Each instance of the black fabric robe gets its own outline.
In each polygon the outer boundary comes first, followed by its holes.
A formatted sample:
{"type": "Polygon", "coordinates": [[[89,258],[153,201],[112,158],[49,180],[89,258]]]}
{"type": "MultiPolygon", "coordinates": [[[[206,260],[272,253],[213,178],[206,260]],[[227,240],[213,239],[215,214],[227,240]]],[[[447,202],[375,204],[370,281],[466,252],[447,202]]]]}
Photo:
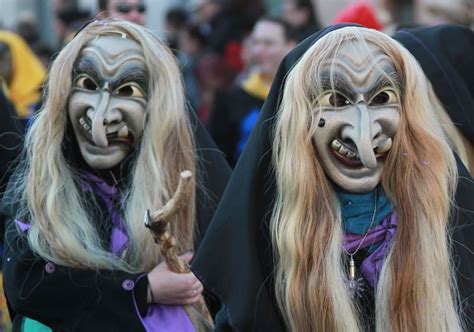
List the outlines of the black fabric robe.
{"type": "Polygon", "coordinates": [[[467,28],[457,25],[441,25],[439,26],[407,29],[403,29],[396,32],[393,37],[412,53],[419,63],[453,122],[469,141],[474,145],[474,64],[473,60],[474,54],[474,32],[467,28]]]}
{"type": "Polygon", "coordinates": [[[5,95],[4,91],[0,87],[0,193],[2,193],[6,188],[9,178],[15,169],[14,164],[15,161],[21,152],[23,144],[24,129],[21,121],[17,116],[14,107],[10,101],[5,95]]]}
{"type": "MultiPolygon", "coordinates": [[[[3,89],[0,89],[0,200],[6,188],[9,180],[15,168],[15,164],[22,150],[24,135],[24,130],[22,122],[18,117],[12,104],[5,95],[3,89]]],[[[4,227],[4,223],[0,223],[0,240],[3,244],[4,227]]]]}
{"type": "MultiPolygon", "coordinates": [[[[136,310],[142,315],[146,314],[147,306],[146,301],[148,282],[146,277],[139,278],[145,273],[131,274],[122,271],[106,270],[95,271],[58,266],[39,257],[32,252],[24,237],[20,236],[12,220],[15,215],[15,205],[6,194],[3,201],[1,218],[9,222],[5,238],[5,250],[3,258],[4,287],[14,324],[14,331],[20,331],[24,316],[34,319],[50,327],[55,331],[146,331],[136,310]]],[[[197,192],[196,199],[198,228],[201,236],[205,232],[226,185],[231,169],[201,124],[194,118],[194,133],[198,158],[197,167],[203,190],[197,192]]]]}
{"type": "MultiPolygon", "coordinates": [[[[329,32],[348,25],[339,25],[329,27],[313,35],[301,43],[284,58],[277,72],[269,95],[264,105],[246,148],[236,166],[217,211],[193,262],[193,270],[208,290],[220,299],[222,306],[216,317],[216,331],[285,331],[285,326],[275,300],[273,274],[274,264],[268,224],[276,192],[274,175],[271,167],[272,151],[272,130],[274,126],[275,116],[284,87],[286,75],[309,47],[317,40],[329,32]]],[[[452,224],[454,231],[454,250],[453,255],[457,264],[457,273],[461,298],[466,306],[466,317],[474,317],[474,229],[474,183],[463,166],[459,164],[460,177],[456,197],[457,208],[453,208],[452,224]]]]}

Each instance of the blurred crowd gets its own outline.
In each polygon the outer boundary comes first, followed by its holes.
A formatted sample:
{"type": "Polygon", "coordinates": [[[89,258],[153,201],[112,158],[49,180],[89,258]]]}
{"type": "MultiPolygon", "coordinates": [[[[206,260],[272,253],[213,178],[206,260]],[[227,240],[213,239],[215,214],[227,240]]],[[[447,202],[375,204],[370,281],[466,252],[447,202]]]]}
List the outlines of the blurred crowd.
{"type": "MultiPolygon", "coordinates": [[[[269,16],[270,8],[265,0],[192,0],[186,5],[171,8],[166,12],[164,26],[165,40],[180,62],[190,107],[207,127],[210,133],[231,164],[235,165],[266,97],[278,65],[287,52],[299,42],[323,27],[318,11],[321,7],[317,0],[281,0],[280,16],[269,16]]],[[[146,26],[146,17],[152,17],[145,0],[97,0],[97,13],[82,9],[75,0],[54,1],[55,30],[59,43],[56,47],[43,41],[38,34],[40,22],[30,14],[20,15],[14,31],[0,31],[0,75],[2,79],[2,91],[22,120],[22,125],[27,125],[28,119],[41,105],[41,85],[45,78],[48,67],[56,52],[73,37],[77,30],[88,21],[108,17],[124,19],[146,26]]],[[[473,1],[461,0],[382,0],[376,1],[356,0],[346,1],[329,23],[352,22],[390,33],[401,27],[448,23],[472,26],[473,1]]]]}

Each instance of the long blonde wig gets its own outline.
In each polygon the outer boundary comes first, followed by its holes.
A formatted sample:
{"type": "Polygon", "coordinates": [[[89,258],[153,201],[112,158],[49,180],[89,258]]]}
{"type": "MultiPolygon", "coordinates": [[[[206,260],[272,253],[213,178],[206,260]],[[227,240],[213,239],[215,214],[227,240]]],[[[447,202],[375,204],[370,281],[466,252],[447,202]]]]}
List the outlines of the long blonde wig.
{"type": "MultiPolygon", "coordinates": [[[[273,160],[277,186],[277,194],[270,225],[276,264],[275,281],[276,298],[289,331],[365,331],[360,311],[350,298],[345,282],[346,276],[342,246],[343,234],[340,205],[330,180],[326,177],[312,143],[313,134],[317,128],[320,111],[314,108],[315,98],[321,91],[321,64],[337,56],[337,51],[342,43],[352,43],[355,52],[370,55],[367,43],[375,45],[393,60],[393,64],[401,79],[401,86],[395,86],[401,98],[401,108],[399,128],[394,138],[393,146],[386,159],[381,184],[389,199],[393,202],[398,214],[398,224],[395,238],[384,264],[375,294],[376,331],[461,331],[460,310],[457,305],[457,294],[450,254],[450,237],[448,225],[450,206],[457,181],[455,159],[442,129],[433,112],[433,107],[441,107],[418,64],[408,51],[383,33],[363,28],[345,27],[327,34],[310,47],[288,75],[276,121],[273,160]]],[[[375,60],[366,65],[381,71],[375,60]]]]}
{"type": "MultiPolygon", "coordinates": [[[[150,232],[142,223],[145,209],[158,209],[171,197],[177,186],[180,172],[186,169],[195,172],[195,152],[192,132],[185,108],[185,100],[180,72],[175,60],[168,48],[150,31],[131,23],[123,21],[96,21],[85,27],[59,54],[52,66],[49,75],[46,100],[42,109],[32,125],[26,140],[27,157],[19,188],[24,209],[19,215],[27,215],[32,226],[27,236],[30,247],[42,257],[62,265],[82,268],[103,269],[112,268],[133,272],[148,271],[161,261],[159,248],[154,242],[150,232]],[[121,32],[142,47],[149,77],[147,120],[136,159],[131,170],[131,184],[125,193],[124,217],[129,238],[129,245],[123,257],[116,257],[103,247],[97,230],[87,213],[77,173],[65,158],[62,147],[66,135],[68,98],[72,87],[74,63],[87,43],[101,36],[121,32]]],[[[177,237],[177,249],[180,253],[193,247],[195,208],[193,193],[190,204],[179,213],[172,225],[172,233],[177,237]]]]}

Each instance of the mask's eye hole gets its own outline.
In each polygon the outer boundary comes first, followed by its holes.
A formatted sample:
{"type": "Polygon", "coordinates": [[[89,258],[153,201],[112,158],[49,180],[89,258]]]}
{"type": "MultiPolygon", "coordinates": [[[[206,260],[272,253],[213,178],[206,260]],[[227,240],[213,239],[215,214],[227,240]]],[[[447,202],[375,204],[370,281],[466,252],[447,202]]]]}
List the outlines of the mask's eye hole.
{"type": "Polygon", "coordinates": [[[392,90],[383,90],[377,94],[370,100],[369,105],[372,106],[377,106],[389,104],[393,104],[398,102],[398,97],[396,93],[392,90]]]}
{"type": "Polygon", "coordinates": [[[96,82],[90,77],[86,75],[81,75],[77,77],[75,82],[75,86],[89,91],[96,91],[98,90],[98,86],[96,82]]]}
{"type": "Polygon", "coordinates": [[[114,90],[114,95],[122,97],[137,97],[144,98],[145,95],[142,89],[135,83],[127,83],[123,85],[114,90]]]}
{"type": "Polygon", "coordinates": [[[350,102],[343,94],[336,92],[327,92],[320,96],[317,103],[320,107],[342,107],[346,106],[350,104],[350,102]]]}

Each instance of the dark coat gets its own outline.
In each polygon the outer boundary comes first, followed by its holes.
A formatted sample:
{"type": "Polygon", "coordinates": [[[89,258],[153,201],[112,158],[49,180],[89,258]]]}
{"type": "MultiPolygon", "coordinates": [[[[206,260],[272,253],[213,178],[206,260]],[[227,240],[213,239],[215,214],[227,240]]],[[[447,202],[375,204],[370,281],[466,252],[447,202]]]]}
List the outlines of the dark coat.
{"type": "MultiPolygon", "coordinates": [[[[22,149],[24,136],[23,131],[23,125],[21,121],[17,116],[14,107],[5,95],[3,89],[0,89],[0,200],[6,188],[9,180],[22,149]]],[[[0,222],[0,241],[3,242],[4,228],[4,223],[0,222]]]]}
{"type": "Polygon", "coordinates": [[[248,93],[240,86],[235,86],[227,91],[223,91],[217,94],[215,100],[208,127],[210,134],[215,141],[220,150],[224,153],[227,160],[232,167],[234,167],[240,155],[241,150],[239,145],[245,143],[244,139],[247,138],[243,132],[247,128],[243,128],[247,125],[245,122],[249,115],[260,112],[265,100],[248,93]]]}
{"type": "MultiPolygon", "coordinates": [[[[286,76],[293,66],[313,43],[326,34],[345,25],[338,25],[324,29],[305,40],[285,57],[276,74],[273,84],[248,143],[230,180],[220,204],[193,263],[193,270],[207,288],[221,300],[222,307],[217,316],[216,331],[269,331],[276,332],[285,330],[281,314],[275,300],[273,275],[274,267],[273,254],[268,223],[275,198],[276,188],[275,178],[272,168],[272,131],[286,76]]],[[[465,317],[474,317],[474,222],[474,183],[464,167],[459,163],[459,180],[456,197],[456,206],[453,210],[452,220],[453,230],[453,255],[456,259],[457,273],[460,295],[466,308],[465,317]]],[[[474,329],[471,322],[469,331],[474,329]]]]}
{"type": "Polygon", "coordinates": [[[10,176],[14,169],[14,162],[21,152],[23,144],[23,125],[21,121],[18,117],[12,104],[5,95],[3,89],[0,89],[0,193],[2,193],[6,188],[10,176]]]}

